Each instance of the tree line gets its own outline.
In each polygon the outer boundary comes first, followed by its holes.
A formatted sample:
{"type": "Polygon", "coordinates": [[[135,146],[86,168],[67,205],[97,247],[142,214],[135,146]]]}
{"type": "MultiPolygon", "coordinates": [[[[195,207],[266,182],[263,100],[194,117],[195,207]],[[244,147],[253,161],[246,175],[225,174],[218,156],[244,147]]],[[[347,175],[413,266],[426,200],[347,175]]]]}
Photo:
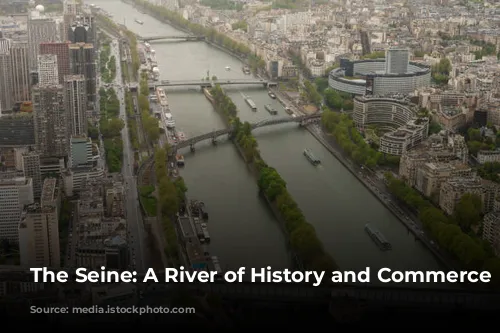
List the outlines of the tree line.
{"type": "Polygon", "coordinates": [[[162,224],[166,246],[164,250],[166,255],[170,258],[172,266],[177,267],[180,263],[180,256],[178,240],[174,222],[181,203],[184,199],[187,188],[182,178],[178,176],[174,181],[170,178],[167,166],[168,146],[165,148],[157,148],[155,154],[155,173],[157,181],[157,196],[158,198],[157,205],[160,210],[162,224]]]}
{"type": "Polygon", "coordinates": [[[159,120],[155,116],[151,114],[150,110],[149,97],[149,87],[147,79],[147,76],[144,72],[141,77],[139,94],[138,101],[139,108],[141,116],[142,126],[145,133],[149,141],[154,144],[158,140],[160,135],[159,120]]]}
{"type": "Polygon", "coordinates": [[[104,146],[106,154],[106,162],[109,172],[120,172],[122,167],[123,153],[123,143],[121,137],[121,131],[124,126],[124,122],[119,117],[120,104],[116,94],[113,88],[108,89],[100,88],[99,92],[100,98],[100,105],[101,117],[99,123],[99,128],[104,140],[104,146]]]}
{"type": "Polygon", "coordinates": [[[458,259],[465,268],[478,270],[480,269],[489,271],[492,275],[495,287],[500,287],[500,258],[495,256],[491,247],[488,243],[473,235],[470,231],[472,226],[480,222],[481,200],[477,195],[467,194],[462,197],[457,205],[453,216],[446,216],[443,211],[437,208],[429,201],[423,197],[414,189],[409,186],[402,180],[397,179],[390,174],[386,174],[387,185],[390,192],[403,203],[418,212],[419,219],[424,227],[441,248],[447,250],[454,258],[458,259]]]}
{"type": "Polygon", "coordinates": [[[269,166],[261,157],[257,142],[251,131],[251,125],[247,122],[242,122],[237,115],[237,108],[230,98],[226,95],[220,86],[216,85],[211,91],[215,104],[216,109],[222,114],[227,122],[233,128],[233,139],[243,152],[246,162],[254,166],[257,173],[259,190],[263,193],[279,212],[289,239],[291,248],[298,256],[307,269],[318,270],[332,271],[336,269],[337,265],[331,256],[325,252],[322,244],[318,238],[315,230],[313,226],[307,222],[305,217],[295,201],[287,190],[286,183],[275,169],[269,166]]]}
{"type": "Polygon", "coordinates": [[[351,118],[346,114],[325,110],[322,115],[322,123],[326,131],[333,136],[337,143],[347,155],[353,159],[357,164],[366,166],[372,168],[378,165],[399,165],[399,157],[385,154],[378,151],[365,142],[364,138],[356,128],[351,118]]]}
{"type": "Polygon", "coordinates": [[[209,41],[227,49],[236,54],[247,59],[250,65],[254,70],[259,69],[264,69],[266,65],[262,58],[253,53],[251,49],[245,44],[238,42],[210,27],[204,27],[203,25],[191,22],[187,20],[181,15],[175,12],[169,10],[164,7],[158,6],[143,0],[134,0],[135,3],[143,7],[151,10],[157,18],[167,21],[173,25],[189,31],[198,36],[204,36],[209,41]]]}

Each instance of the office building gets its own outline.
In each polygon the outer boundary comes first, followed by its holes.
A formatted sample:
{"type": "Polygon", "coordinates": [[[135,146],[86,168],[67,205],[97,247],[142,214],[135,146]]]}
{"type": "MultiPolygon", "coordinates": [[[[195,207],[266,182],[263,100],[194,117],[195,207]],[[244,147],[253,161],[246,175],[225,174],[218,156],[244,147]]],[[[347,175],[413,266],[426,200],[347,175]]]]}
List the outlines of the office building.
{"type": "Polygon", "coordinates": [[[391,48],[386,50],[386,54],[385,69],[386,74],[403,74],[407,73],[408,69],[409,61],[409,50],[405,48],[391,48]]]}
{"type": "Polygon", "coordinates": [[[33,114],[21,112],[7,115],[0,116],[0,133],[3,133],[0,137],[0,147],[15,147],[31,145],[35,145],[33,114]]]}
{"type": "Polygon", "coordinates": [[[60,267],[60,251],[58,222],[59,210],[59,190],[57,186],[57,180],[54,178],[48,178],[44,181],[42,197],[40,204],[35,204],[26,206],[21,218],[19,226],[19,245],[21,265],[25,267],[52,267],[56,268],[60,267]]]}
{"type": "Polygon", "coordinates": [[[59,83],[57,56],[53,54],[38,55],[38,84],[41,86],[47,86],[58,85],[59,83]]]}
{"type": "Polygon", "coordinates": [[[37,150],[44,156],[60,157],[67,156],[69,145],[68,141],[67,118],[67,113],[64,107],[64,95],[62,85],[40,86],[33,87],[33,106],[35,122],[35,137],[37,150]]]}
{"type": "Polygon", "coordinates": [[[86,111],[87,111],[87,97],[86,90],[87,82],[83,75],[70,75],[64,77],[64,97],[65,109],[68,115],[68,132],[70,136],[78,136],[87,135],[88,123],[86,111]]]}
{"type": "Polygon", "coordinates": [[[442,210],[449,215],[453,214],[457,205],[464,194],[475,194],[481,199],[482,207],[481,211],[485,214],[491,212],[494,208],[495,198],[500,191],[500,186],[493,182],[476,177],[472,177],[456,177],[450,178],[442,184],[440,190],[439,205],[442,210]]]}
{"type": "Polygon", "coordinates": [[[32,100],[31,99],[30,90],[31,85],[30,82],[30,73],[28,59],[29,50],[27,41],[12,41],[10,51],[12,86],[12,93],[13,103],[20,103],[32,100]]]}
{"type": "Polygon", "coordinates": [[[12,74],[10,66],[10,40],[6,39],[0,39],[0,118],[3,112],[12,110],[13,105],[12,96],[12,74]]]}
{"type": "Polygon", "coordinates": [[[32,179],[33,194],[35,198],[40,198],[42,189],[42,179],[40,166],[41,166],[40,156],[38,152],[32,151],[27,151],[21,154],[21,164],[24,177],[32,179]]]}
{"type": "Polygon", "coordinates": [[[70,75],[69,45],[69,43],[65,42],[56,43],[52,42],[46,43],[40,43],[40,54],[52,54],[57,56],[57,66],[58,70],[59,84],[63,84],[65,75],[70,75]]]}
{"type": "Polygon", "coordinates": [[[97,37],[97,30],[94,16],[77,16],[74,20],[70,26],[68,33],[68,40],[72,43],[86,43],[96,45],[97,37]]]}
{"type": "Polygon", "coordinates": [[[500,211],[495,211],[485,215],[482,226],[483,230],[482,237],[483,239],[488,241],[492,246],[497,256],[500,256],[500,211]]]}
{"type": "Polygon", "coordinates": [[[84,166],[91,166],[93,161],[92,146],[92,140],[83,135],[79,137],[72,137],[70,140],[70,153],[71,151],[69,162],[69,167],[72,168],[84,166]]]}
{"type": "Polygon", "coordinates": [[[12,178],[0,179],[0,239],[18,244],[18,228],[24,206],[34,203],[32,181],[30,178],[22,177],[12,178]]]}
{"type": "Polygon", "coordinates": [[[87,106],[87,110],[95,110],[96,98],[97,80],[96,78],[97,72],[96,58],[94,52],[94,48],[93,44],[79,43],[70,44],[69,49],[71,74],[76,75],[84,75],[86,82],[87,106]]]}
{"type": "Polygon", "coordinates": [[[28,29],[29,51],[29,62],[30,70],[36,70],[37,62],[38,57],[39,53],[40,44],[43,42],[57,42],[58,31],[56,22],[52,18],[36,17],[31,17],[28,21],[28,29]]]}
{"type": "Polygon", "coordinates": [[[63,14],[66,15],[72,15],[77,16],[79,12],[80,8],[79,2],[78,4],[76,0],[64,0],[63,3],[63,14]]]}

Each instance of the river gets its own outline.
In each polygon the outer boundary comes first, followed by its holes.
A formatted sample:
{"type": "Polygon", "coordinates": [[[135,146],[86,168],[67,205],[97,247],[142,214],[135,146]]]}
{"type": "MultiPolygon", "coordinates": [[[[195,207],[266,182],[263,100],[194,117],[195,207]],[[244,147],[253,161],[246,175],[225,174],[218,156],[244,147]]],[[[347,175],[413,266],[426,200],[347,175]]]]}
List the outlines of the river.
{"type": "MultiPolygon", "coordinates": [[[[280,173],[287,183],[289,190],[302,209],[307,219],[316,229],[320,239],[343,270],[358,270],[370,266],[374,270],[385,266],[395,270],[437,270],[441,266],[428,250],[411,236],[403,225],[341,164],[309,133],[295,124],[285,124],[257,129],[255,133],[263,158],[280,173]],[[381,252],[364,231],[364,225],[369,222],[376,226],[392,244],[393,251],[381,252]],[[310,148],[322,161],[322,166],[314,167],[302,155],[304,148],[310,148]]],[[[204,201],[210,216],[209,229],[212,239],[210,247],[211,253],[218,256],[226,269],[242,266],[262,267],[268,265],[276,269],[290,267],[284,237],[272,213],[257,193],[256,183],[232,144],[222,141],[215,147],[209,141],[197,144],[195,153],[185,152],[186,166],[182,171],[190,197],[204,201]]],[[[156,52],[162,80],[181,80],[200,79],[208,75],[224,79],[249,78],[241,72],[241,64],[238,60],[203,42],[153,42],[152,47],[156,52]],[[230,71],[225,70],[226,65],[230,67],[230,71]]],[[[169,103],[178,128],[189,137],[225,127],[222,120],[198,89],[168,88],[169,103]]],[[[142,36],[183,34],[174,28],[138,11],[132,6],[116,0],[94,0],[94,3],[113,15],[116,22],[123,23],[132,31],[142,36]],[[140,25],[136,23],[135,18],[146,23],[140,25]]],[[[253,122],[273,117],[264,109],[264,104],[273,104],[281,116],[286,115],[279,103],[268,96],[265,89],[254,87],[226,87],[229,95],[238,107],[240,119],[253,122]],[[243,99],[243,94],[250,96],[258,106],[258,112],[252,112],[243,99]]]]}

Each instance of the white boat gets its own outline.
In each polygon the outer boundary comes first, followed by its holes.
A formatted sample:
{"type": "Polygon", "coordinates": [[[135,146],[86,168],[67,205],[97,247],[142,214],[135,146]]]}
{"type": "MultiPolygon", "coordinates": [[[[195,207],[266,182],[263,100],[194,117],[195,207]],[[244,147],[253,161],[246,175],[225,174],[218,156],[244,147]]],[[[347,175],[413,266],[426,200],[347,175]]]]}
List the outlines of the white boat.
{"type": "Polygon", "coordinates": [[[137,19],[135,19],[135,22],[141,25],[145,24],[144,23],[144,22],[137,19]]]}
{"type": "Polygon", "coordinates": [[[157,91],[156,91],[158,99],[160,105],[166,107],[168,106],[168,102],[166,94],[164,89],[162,88],[157,88],[157,91]]]}
{"type": "Polygon", "coordinates": [[[228,66],[226,66],[225,69],[226,71],[230,71],[232,69],[228,66]]]}
{"type": "Polygon", "coordinates": [[[165,124],[167,128],[171,129],[175,128],[175,120],[173,118],[172,114],[170,113],[165,112],[164,114],[165,120],[165,124]]]}

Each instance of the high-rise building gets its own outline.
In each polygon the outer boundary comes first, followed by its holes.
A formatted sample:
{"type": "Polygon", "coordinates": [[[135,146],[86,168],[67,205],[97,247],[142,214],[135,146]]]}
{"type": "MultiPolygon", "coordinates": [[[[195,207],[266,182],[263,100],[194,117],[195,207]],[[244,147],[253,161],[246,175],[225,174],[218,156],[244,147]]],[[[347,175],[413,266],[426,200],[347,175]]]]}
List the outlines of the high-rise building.
{"type": "Polygon", "coordinates": [[[59,190],[57,186],[57,180],[54,178],[48,178],[44,180],[42,197],[40,204],[35,204],[26,206],[21,218],[19,225],[19,245],[21,265],[25,267],[51,267],[55,268],[60,267],[60,250],[58,220],[59,204],[59,190]]]}
{"type": "Polygon", "coordinates": [[[31,70],[36,70],[37,62],[37,58],[39,54],[40,43],[45,42],[57,42],[58,31],[56,22],[53,19],[41,17],[31,17],[28,21],[28,28],[29,50],[29,64],[31,70]]]}
{"type": "Polygon", "coordinates": [[[19,40],[20,41],[12,41],[10,52],[10,58],[12,85],[12,97],[14,103],[25,102],[31,100],[30,91],[30,73],[28,59],[28,42],[19,40]]]}
{"type": "Polygon", "coordinates": [[[68,141],[67,120],[67,115],[64,106],[64,95],[62,85],[42,86],[39,85],[33,88],[33,109],[35,121],[35,136],[37,149],[43,156],[60,157],[67,156],[67,152],[69,147],[68,141]]]}
{"type": "Polygon", "coordinates": [[[42,189],[41,165],[39,153],[34,151],[30,151],[22,154],[22,170],[25,178],[30,178],[32,181],[33,194],[34,198],[40,198],[42,189]]]}
{"type": "Polygon", "coordinates": [[[68,14],[69,15],[74,15],[74,16],[78,15],[80,9],[80,5],[78,4],[76,0],[64,0],[63,3],[63,13],[64,15],[68,14]]]}
{"type": "Polygon", "coordinates": [[[40,54],[53,54],[57,56],[57,64],[58,68],[59,84],[63,84],[64,80],[64,76],[69,75],[70,73],[69,48],[69,43],[65,42],[56,43],[51,42],[47,43],[40,43],[40,54]]]}
{"type": "Polygon", "coordinates": [[[11,110],[13,105],[12,100],[12,75],[10,67],[10,40],[1,38],[0,41],[0,117],[3,111],[7,111],[11,110]]]}
{"type": "Polygon", "coordinates": [[[79,4],[77,4],[75,0],[64,0],[63,3],[63,17],[62,40],[63,42],[68,41],[69,41],[69,30],[71,26],[76,19],[76,18],[80,11],[80,7],[79,4]]]}
{"type": "Polygon", "coordinates": [[[92,166],[93,157],[92,148],[92,140],[84,135],[80,136],[73,136],[70,140],[70,152],[71,152],[69,160],[69,166],[72,168],[76,168],[82,166],[92,166]]]}
{"type": "Polygon", "coordinates": [[[97,38],[97,32],[95,20],[94,16],[78,16],[72,22],[68,31],[68,40],[72,43],[86,43],[95,45],[97,38]]]}
{"type": "Polygon", "coordinates": [[[21,177],[13,178],[0,179],[0,239],[9,241],[14,243],[18,243],[18,228],[24,206],[34,203],[32,182],[31,178],[21,177]]]}
{"type": "Polygon", "coordinates": [[[65,106],[68,116],[68,134],[71,136],[79,136],[87,134],[88,125],[87,114],[86,115],[87,106],[86,81],[84,75],[70,75],[65,77],[64,82],[64,98],[65,106]]]}
{"type": "Polygon", "coordinates": [[[43,55],[38,55],[38,84],[41,86],[59,85],[58,66],[58,60],[56,54],[45,54],[43,55]]]}
{"type": "Polygon", "coordinates": [[[87,110],[95,110],[97,86],[96,74],[96,59],[94,51],[94,47],[92,44],[80,43],[73,43],[75,44],[70,44],[69,49],[70,58],[71,74],[76,75],[84,75],[86,82],[87,106],[87,110]]]}
{"type": "Polygon", "coordinates": [[[409,50],[405,48],[391,48],[386,51],[386,57],[385,68],[386,74],[404,74],[408,72],[409,56],[409,50]]]}

